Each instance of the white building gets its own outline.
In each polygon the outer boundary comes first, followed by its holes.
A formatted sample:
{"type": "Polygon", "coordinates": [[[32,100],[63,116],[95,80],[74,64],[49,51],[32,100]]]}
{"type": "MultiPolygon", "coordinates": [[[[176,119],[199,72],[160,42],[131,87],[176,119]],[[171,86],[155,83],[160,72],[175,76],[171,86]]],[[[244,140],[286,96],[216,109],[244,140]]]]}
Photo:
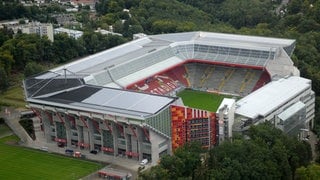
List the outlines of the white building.
{"type": "Polygon", "coordinates": [[[81,31],[69,29],[60,27],[61,28],[58,28],[54,29],[54,34],[65,33],[70,37],[72,37],[76,39],[80,38],[83,34],[83,32],[81,31]]]}
{"type": "Polygon", "coordinates": [[[53,28],[52,24],[47,24],[36,22],[32,22],[21,26],[22,33],[31,34],[37,34],[41,36],[47,36],[49,40],[54,41],[53,32],[53,28]]]}
{"type": "Polygon", "coordinates": [[[54,41],[53,32],[53,28],[52,24],[48,23],[32,22],[27,21],[29,20],[24,20],[25,22],[25,24],[20,24],[19,21],[21,20],[12,20],[14,21],[9,21],[1,22],[0,24],[0,28],[2,28],[6,27],[8,29],[12,29],[15,34],[20,30],[22,33],[31,34],[37,34],[41,36],[47,36],[49,40],[54,41]]]}
{"type": "Polygon", "coordinates": [[[272,122],[275,126],[281,129],[286,133],[291,134],[297,134],[302,129],[313,127],[313,121],[315,109],[315,93],[312,91],[311,80],[296,76],[290,76],[271,82],[238,101],[237,100],[235,113],[236,115],[234,127],[234,130],[239,131],[246,130],[250,125],[268,121],[272,122]]]}
{"type": "Polygon", "coordinates": [[[217,111],[218,123],[219,142],[221,142],[227,139],[232,138],[233,127],[234,121],[235,107],[236,101],[235,99],[225,98],[224,98],[217,111]]]}
{"type": "Polygon", "coordinates": [[[110,31],[103,29],[99,28],[96,30],[94,31],[100,33],[103,35],[113,35],[122,36],[122,34],[113,32],[111,28],[110,31]]]}

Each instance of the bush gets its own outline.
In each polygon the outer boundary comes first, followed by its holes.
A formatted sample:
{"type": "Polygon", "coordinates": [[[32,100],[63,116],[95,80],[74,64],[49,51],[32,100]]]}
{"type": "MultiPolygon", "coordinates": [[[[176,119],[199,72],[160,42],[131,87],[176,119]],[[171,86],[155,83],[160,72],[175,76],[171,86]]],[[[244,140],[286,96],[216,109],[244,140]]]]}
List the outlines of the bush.
{"type": "Polygon", "coordinates": [[[5,119],[1,117],[0,118],[0,124],[4,124],[5,123],[5,119]]]}

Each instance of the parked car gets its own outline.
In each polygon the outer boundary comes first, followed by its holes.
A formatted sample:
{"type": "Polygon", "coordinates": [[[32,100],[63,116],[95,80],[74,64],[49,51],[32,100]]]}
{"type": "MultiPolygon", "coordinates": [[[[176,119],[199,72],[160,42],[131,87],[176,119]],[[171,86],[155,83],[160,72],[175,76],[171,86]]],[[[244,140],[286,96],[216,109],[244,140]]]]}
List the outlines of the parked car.
{"type": "Polygon", "coordinates": [[[58,147],[64,147],[65,145],[65,143],[59,142],[57,143],[58,147]]]}
{"type": "Polygon", "coordinates": [[[74,151],[71,149],[66,149],[65,152],[65,154],[72,155],[73,155],[74,151]]]}
{"type": "Polygon", "coordinates": [[[92,150],[89,152],[96,155],[98,152],[97,150],[92,150]]]}
{"type": "Polygon", "coordinates": [[[140,165],[146,165],[148,163],[148,159],[143,159],[140,163],[140,165]]]}

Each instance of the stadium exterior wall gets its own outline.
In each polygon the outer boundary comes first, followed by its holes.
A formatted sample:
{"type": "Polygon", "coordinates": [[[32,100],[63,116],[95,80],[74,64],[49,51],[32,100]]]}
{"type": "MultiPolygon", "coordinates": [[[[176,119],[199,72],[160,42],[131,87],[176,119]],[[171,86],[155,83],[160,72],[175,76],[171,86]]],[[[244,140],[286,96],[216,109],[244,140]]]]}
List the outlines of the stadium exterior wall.
{"type": "Polygon", "coordinates": [[[204,142],[208,142],[204,147],[214,146],[216,142],[216,127],[215,114],[207,111],[181,106],[172,105],[164,109],[154,116],[143,121],[125,117],[115,116],[107,114],[100,114],[75,110],[58,108],[54,107],[35,104],[30,103],[29,106],[39,118],[42,124],[42,127],[47,143],[57,143],[58,146],[79,151],[88,151],[95,150],[108,156],[122,157],[138,161],[145,159],[149,159],[150,164],[156,164],[161,156],[172,153],[174,149],[178,148],[187,142],[197,141],[204,142]],[[177,123],[183,124],[184,134],[179,133],[175,131],[177,123]],[[196,131],[197,127],[204,127],[209,132],[204,132],[196,131]],[[183,116],[177,116],[176,109],[180,109],[183,116]],[[175,145],[175,139],[180,139],[179,144],[175,145]],[[193,134],[199,134],[194,136],[193,134]]]}

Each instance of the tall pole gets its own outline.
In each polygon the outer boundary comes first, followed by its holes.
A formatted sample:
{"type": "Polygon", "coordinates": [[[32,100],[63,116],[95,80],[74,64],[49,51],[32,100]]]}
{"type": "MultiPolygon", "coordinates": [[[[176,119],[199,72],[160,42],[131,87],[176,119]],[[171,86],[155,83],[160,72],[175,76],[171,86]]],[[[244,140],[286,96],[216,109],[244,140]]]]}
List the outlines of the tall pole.
{"type": "Polygon", "coordinates": [[[66,72],[66,68],[63,69],[64,71],[65,84],[67,84],[67,80],[66,75],[67,77],[66,72]]]}

